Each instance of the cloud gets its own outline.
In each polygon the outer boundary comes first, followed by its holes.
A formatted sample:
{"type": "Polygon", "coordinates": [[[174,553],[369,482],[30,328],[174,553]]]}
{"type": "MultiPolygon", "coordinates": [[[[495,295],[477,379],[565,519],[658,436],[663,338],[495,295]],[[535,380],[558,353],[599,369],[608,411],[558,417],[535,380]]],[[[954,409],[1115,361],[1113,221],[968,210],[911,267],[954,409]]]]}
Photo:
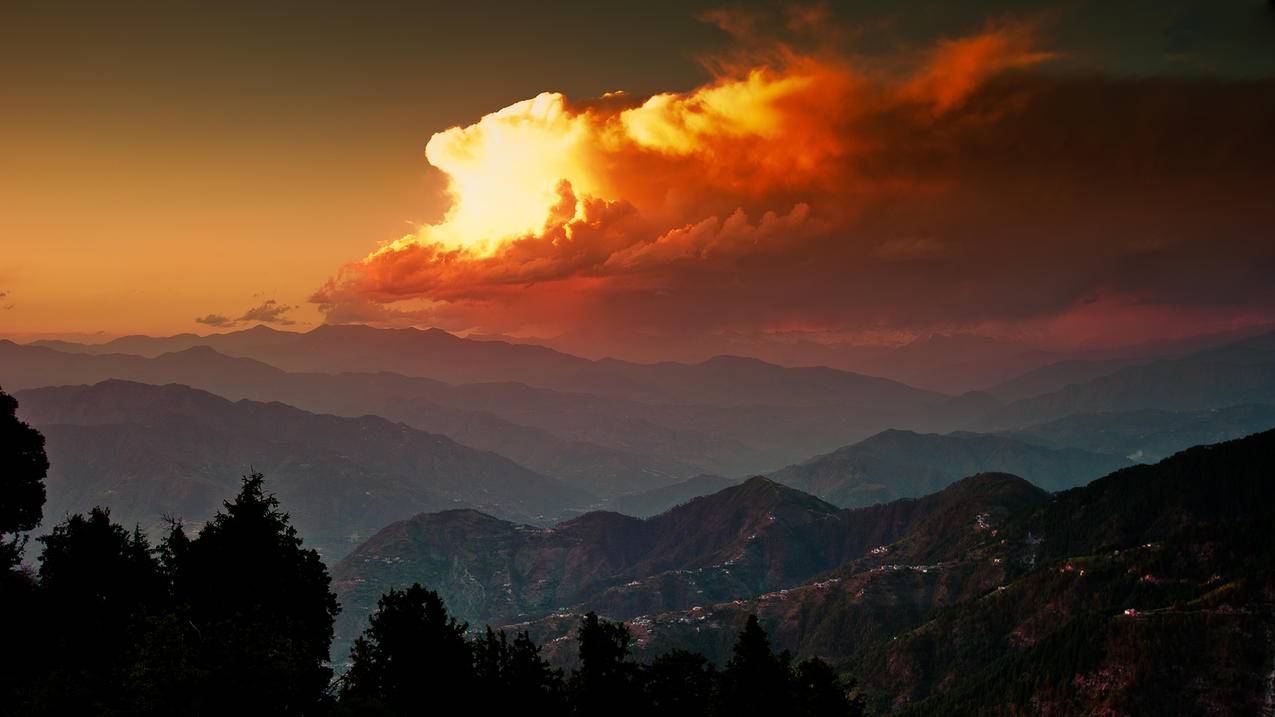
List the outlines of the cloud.
{"type": "Polygon", "coordinates": [[[279,303],[273,299],[268,299],[261,304],[248,310],[237,319],[238,322],[247,322],[254,321],[284,325],[292,325],[296,323],[284,316],[296,307],[279,303]]]}
{"type": "MultiPolygon", "coordinates": [[[[1163,332],[1174,315],[1203,324],[1275,316],[1275,291],[1268,280],[1275,258],[1266,228],[1275,223],[1269,194],[1275,187],[1275,150],[1265,136],[1275,117],[1275,81],[1228,82],[1050,74],[1041,67],[1053,57],[1030,25],[1005,23],[895,59],[887,70],[844,56],[798,52],[780,44],[741,56],[766,60],[751,66],[734,57],[711,82],[693,90],[640,97],[613,94],[579,103],[549,92],[432,136],[426,158],[450,178],[451,208],[445,217],[342,267],[310,298],[333,321],[431,325],[489,332],[575,332],[609,326],[617,333],[769,332],[891,333],[974,327],[1005,333],[1035,332],[1120,338],[1087,320],[1068,320],[1101,301],[1127,307],[1131,333],[1163,332]]],[[[726,13],[709,18],[738,37],[754,37],[758,22],[726,13]]],[[[819,23],[817,10],[788,18],[798,30],[819,23]]]]}
{"type": "Polygon", "coordinates": [[[194,322],[214,327],[226,327],[236,324],[235,320],[223,315],[210,313],[202,317],[195,318],[194,322]]]}
{"type": "Polygon", "coordinates": [[[231,318],[227,315],[212,313],[193,319],[197,323],[215,327],[228,327],[247,322],[259,322],[286,326],[295,325],[295,321],[287,318],[286,314],[297,307],[281,304],[273,299],[267,299],[260,304],[249,309],[236,318],[231,318]]]}

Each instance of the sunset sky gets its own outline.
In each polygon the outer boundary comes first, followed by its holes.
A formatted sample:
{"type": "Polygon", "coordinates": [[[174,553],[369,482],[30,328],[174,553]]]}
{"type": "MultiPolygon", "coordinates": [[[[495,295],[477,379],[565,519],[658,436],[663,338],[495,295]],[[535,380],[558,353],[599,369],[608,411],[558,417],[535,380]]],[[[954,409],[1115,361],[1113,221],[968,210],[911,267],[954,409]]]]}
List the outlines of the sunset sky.
{"type": "Polygon", "coordinates": [[[1049,347],[1108,346],[1269,324],[1275,317],[1275,12],[1268,2],[860,2],[809,4],[651,2],[526,4],[367,2],[5,2],[0,19],[0,336],[204,332],[267,324],[295,329],[348,321],[527,337],[569,337],[584,354],[625,354],[641,341],[710,341],[709,336],[801,336],[817,342],[895,342],[936,331],[1018,338],[1049,347]]]}

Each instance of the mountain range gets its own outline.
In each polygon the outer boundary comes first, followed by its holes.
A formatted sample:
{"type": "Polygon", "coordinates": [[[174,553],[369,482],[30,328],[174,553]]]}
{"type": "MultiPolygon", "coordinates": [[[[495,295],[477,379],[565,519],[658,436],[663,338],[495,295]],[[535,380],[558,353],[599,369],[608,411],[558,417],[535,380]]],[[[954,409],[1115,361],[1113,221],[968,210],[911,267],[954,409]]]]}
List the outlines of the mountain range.
{"type": "Polygon", "coordinates": [[[330,560],[339,559],[361,539],[392,522],[423,511],[468,506],[520,521],[549,524],[568,511],[577,511],[597,501],[596,497],[492,453],[471,449],[441,435],[427,433],[374,416],[352,418],[310,413],[283,404],[229,400],[181,385],[155,386],[111,379],[91,386],[43,388],[17,392],[22,417],[45,434],[51,467],[47,482],[46,526],[71,512],[85,512],[97,505],[110,506],[117,521],[156,529],[168,515],[195,524],[207,519],[237,490],[239,477],[258,470],[269,476],[271,488],[289,509],[303,538],[330,560]]]}
{"type": "Polygon", "coordinates": [[[1128,459],[1115,455],[1096,453],[1069,447],[1049,448],[1009,436],[974,434],[937,435],[891,429],[854,444],[772,473],[770,477],[779,482],[820,497],[839,506],[855,507],[937,492],[965,476],[983,472],[1003,472],[1022,476],[1043,489],[1055,491],[1083,484],[1094,478],[1130,464],[1128,459]]]}

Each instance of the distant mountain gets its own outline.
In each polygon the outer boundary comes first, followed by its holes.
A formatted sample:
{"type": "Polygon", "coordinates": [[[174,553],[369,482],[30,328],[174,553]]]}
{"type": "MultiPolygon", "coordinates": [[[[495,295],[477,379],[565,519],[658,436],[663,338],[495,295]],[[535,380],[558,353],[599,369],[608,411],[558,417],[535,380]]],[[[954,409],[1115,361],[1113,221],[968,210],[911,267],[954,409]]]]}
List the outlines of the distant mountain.
{"type": "Polygon", "coordinates": [[[468,448],[440,435],[426,433],[376,417],[347,418],[309,413],[280,403],[232,402],[209,393],[178,385],[155,386],[114,380],[93,385],[38,389],[17,392],[22,417],[45,433],[51,469],[47,483],[46,528],[65,514],[105,505],[121,523],[156,527],[166,514],[197,523],[211,516],[237,488],[239,477],[253,470],[263,471],[309,545],[317,546],[328,560],[340,559],[358,540],[391,522],[424,511],[468,505],[518,521],[550,523],[565,511],[586,507],[597,499],[494,454],[468,448]]]}
{"type": "Polygon", "coordinates": [[[767,471],[863,438],[890,426],[955,426],[986,410],[982,402],[951,399],[880,380],[823,369],[785,369],[750,360],[720,359],[697,365],[666,365],[633,369],[656,374],[647,386],[657,395],[673,395],[690,385],[680,400],[641,401],[582,393],[570,393],[509,382],[459,385],[390,373],[290,373],[253,359],[228,357],[204,345],[151,358],[120,354],[76,354],[0,341],[0,383],[10,389],[51,385],[91,383],[114,377],[151,383],[184,383],[234,399],[279,400],[307,410],[344,415],[376,414],[446,435],[477,448],[492,450],[608,498],[675,483],[701,473],[740,475],[767,471]],[[693,403],[720,394],[731,394],[731,404],[693,403]]]}
{"type": "Polygon", "coordinates": [[[1163,360],[1121,369],[1109,375],[1065,387],[1054,392],[1016,401],[972,425],[980,429],[1013,429],[1079,414],[1149,410],[1192,411],[1255,403],[1275,403],[1275,331],[1179,359],[1163,360]]]}
{"type": "MultiPolygon", "coordinates": [[[[157,384],[180,383],[207,390],[228,398],[284,402],[311,411],[350,416],[377,414],[429,432],[444,434],[476,449],[497,451],[540,472],[559,477],[585,489],[615,494],[678,481],[699,471],[696,466],[662,454],[679,453],[678,447],[657,444],[674,431],[624,431],[617,425],[607,433],[603,429],[616,422],[594,414],[595,436],[621,435],[629,448],[598,445],[563,430],[567,437],[536,426],[514,423],[484,408],[491,406],[531,421],[528,411],[540,404],[550,419],[557,414],[589,416],[588,402],[603,404],[603,400],[584,396],[574,406],[560,407],[565,396],[516,384],[456,387],[441,382],[392,374],[292,374],[252,359],[229,357],[203,346],[150,358],[119,354],[91,355],[65,353],[38,346],[22,346],[0,340],[0,383],[9,390],[55,385],[93,383],[114,378],[157,384]]],[[[675,442],[698,441],[697,446],[714,446],[714,442],[691,431],[676,434],[675,442]]],[[[629,418],[622,426],[633,430],[640,422],[629,418]]],[[[717,450],[724,454],[734,445],[728,442],[717,450]]]]}
{"type": "MultiPolygon", "coordinates": [[[[98,346],[80,345],[78,350],[95,354],[130,353],[152,357],[203,345],[232,356],[253,358],[292,372],[390,372],[454,383],[514,382],[557,390],[633,400],[730,406],[756,404],[784,406],[802,406],[844,403],[918,408],[942,400],[942,394],[917,389],[894,381],[826,368],[786,368],[754,359],[723,356],[692,364],[671,362],[640,364],[610,359],[592,361],[537,345],[465,339],[437,329],[382,329],[361,325],[323,325],[305,333],[283,332],[263,327],[202,337],[189,334],[159,338],[128,336],[98,346]]],[[[59,349],[68,350],[72,345],[60,342],[59,349]]]]}
{"type": "MultiPolygon", "coordinates": [[[[953,501],[951,510],[932,513],[932,521],[914,523],[901,538],[814,580],[782,591],[631,619],[641,655],[654,655],[673,646],[700,650],[719,662],[727,658],[735,634],[750,613],[758,614],[777,648],[831,660],[859,678],[874,712],[912,714],[1259,714],[1270,705],[1271,634],[1275,634],[1275,543],[1269,539],[1275,508],[1275,430],[1234,441],[1189,449],[1157,464],[1129,467],[1041,502],[1028,501],[999,512],[953,501]]],[[[563,621],[544,620],[536,625],[540,639],[565,652],[571,647],[563,621]]]]}
{"type": "Polygon", "coordinates": [[[1131,462],[1116,455],[1094,453],[1072,448],[1049,448],[1007,436],[976,434],[923,434],[910,431],[888,430],[860,442],[772,473],[772,479],[842,506],[853,507],[924,495],[941,490],[964,476],[984,472],[1004,472],[1023,476],[1046,490],[1058,490],[1079,485],[1131,462]]]}
{"type": "Polygon", "coordinates": [[[1178,412],[1154,410],[1074,415],[1010,432],[1015,438],[1054,448],[1072,447],[1101,453],[1122,454],[1137,462],[1153,462],[1194,445],[1216,443],[1275,428],[1275,405],[1248,404],[1208,410],[1178,412]]]}
{"type": "Polygon", "coordinates": [[[733,479],[707,474],[702,474],[682,482],[641,492],[619,496],[611,500],[608,507],[617,512],[634,517],[645,518],[657,515],[694,498],[714,493],[739,483],[733,479]]]}
{"type": "Polygon", "coordinates": [[[1057,391],[1070,385],[1082,383],[1108,375],[1127,367],[1149,363],[1151,359],[1118,359],[1096,360],[1072,359],[1051,363],[1024,373],[985,389],[986,393],[1005,403],[1009,403],[1057,391]]]}
{"type": "MultiPolygon", "coordinates": [[[[391,525],[358,548],[334,568],[335,587],[345,608],[338,627],[339,639],[350,639],[384,590],[417,581],[437,589],[456,613],[476,624],[540,620],[562,611],[598,610],[610,616],[625,617],[747,597],[795,584],[866,554],[872,547],[897,541],[908,530],[944,514],[953,500],[966,501],[960,487],[919,501],[904,501],[857,510],[840,510],[816,498],[759,477],[683,504],[645,521],[609,512],[593,512],[546,530],[520,526],[466,510],[423,515],[391,525]]],[[[995,478],[995,488],[979,492],[976,512],[992,510],[994,505],[1009,504],[1016,508],[1045,500],[1045,494],[1018,478],[995,478]]]]}

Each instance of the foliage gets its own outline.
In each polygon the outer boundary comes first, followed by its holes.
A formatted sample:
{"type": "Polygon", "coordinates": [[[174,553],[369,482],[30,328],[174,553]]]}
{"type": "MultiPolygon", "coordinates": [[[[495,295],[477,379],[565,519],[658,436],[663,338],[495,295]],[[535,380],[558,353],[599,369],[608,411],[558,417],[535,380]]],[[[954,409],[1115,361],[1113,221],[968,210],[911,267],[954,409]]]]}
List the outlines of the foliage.
{"type": "Polygon", "coordinates": [[[313,551],[306,550],[274,498],[264,492],[261,475],[245,477],[241,492],[191,540],[177,523],[157,549],[137,529],[130,531],[112,522],[107,509],[69,516],[42,539],[39,573],[24,584],[23,615],[4,614],[28,651],[20,669],[0,675],[0,692],[9,711],[20,714],[309,714],[324,708],[331,672],[326,662],[337,607],[325,568],[313,551]]]}
{"type": "Polygon", "coordinates": [[[18,564],[25,539],[18,534],[35,528],[40,522],[46,497],[44,481],[49,465],[44,448],[45,440],[42,434],[17,418],[18,401],[0,389],[0,570],[9,570],[18,564]]]}

